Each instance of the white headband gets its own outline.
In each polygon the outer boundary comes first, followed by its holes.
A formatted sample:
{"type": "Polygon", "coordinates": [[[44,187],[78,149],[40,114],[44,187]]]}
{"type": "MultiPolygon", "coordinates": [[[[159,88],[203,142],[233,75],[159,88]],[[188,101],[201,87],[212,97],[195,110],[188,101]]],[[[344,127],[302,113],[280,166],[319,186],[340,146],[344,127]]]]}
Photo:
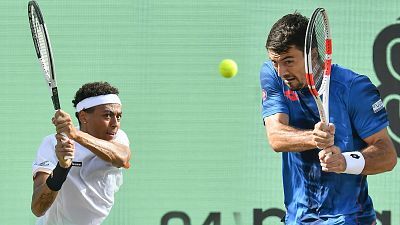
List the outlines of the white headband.
{"type": "Polygon", "coordinates": [[[104,104],[120,104],[121,106],[121,102],[119,98],[116,94],[106,94],[108,95],[103,95],[91,97],[85,99],[79,102],[76,106],[76,112],[79,112],[85,109],[104,104]]]}

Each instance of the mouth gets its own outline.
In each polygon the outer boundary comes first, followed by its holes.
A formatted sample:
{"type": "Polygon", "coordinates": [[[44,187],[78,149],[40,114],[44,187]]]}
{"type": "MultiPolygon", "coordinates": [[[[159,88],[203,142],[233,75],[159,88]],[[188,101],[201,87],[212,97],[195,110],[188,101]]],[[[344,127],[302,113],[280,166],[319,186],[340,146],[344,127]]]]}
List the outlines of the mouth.
{"type": "Polygon", "coordinates": [[[116,134],[116,132],[107,132],[107,135],[111,136],[115,136],[116,134]]]}
{"type": "Polygon", "coordinates": [[[284,78],[284,82],[287,83],[293,82],[296,78],[292,77],[288,78],[284,78]]]}

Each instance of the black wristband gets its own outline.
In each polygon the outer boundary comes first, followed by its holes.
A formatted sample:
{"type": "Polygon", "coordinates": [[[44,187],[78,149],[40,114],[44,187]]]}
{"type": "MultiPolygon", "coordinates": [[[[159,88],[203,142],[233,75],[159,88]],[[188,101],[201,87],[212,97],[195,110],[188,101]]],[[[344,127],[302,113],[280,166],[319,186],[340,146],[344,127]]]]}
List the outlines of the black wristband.
{"type": "Polygon", "coordinates": [[[57,164],[51,175],[47,178],[46,183],[50,190],[55,191],[59,191],[61,188],[66,179],[71,167],[67,168],[64,168],[59,165],[59,163],[57,163],[57,164]]]}

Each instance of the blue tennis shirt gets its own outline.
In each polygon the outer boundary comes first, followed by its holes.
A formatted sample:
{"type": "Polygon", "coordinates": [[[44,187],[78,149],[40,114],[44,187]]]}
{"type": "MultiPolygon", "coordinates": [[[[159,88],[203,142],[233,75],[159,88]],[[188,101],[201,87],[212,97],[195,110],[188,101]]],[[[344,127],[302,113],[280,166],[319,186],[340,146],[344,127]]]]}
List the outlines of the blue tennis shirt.
{"type": "MultiPolygon", "coordinates": [[[[323,172],[320,165],[318,155],[318,148],[302,152],[282,152],[282,166],[284,193],[284,201],[287,212],[285,220],[287,224],[372,224],[376,217],[371,199],[368,194],[367,176],[363,175],[340,174],[323,172]]],[[[336,129],[334,143],[344,152],[361,150],[367,146],[363,139],[368,137],[388,126],[387,115],[377,89],[366,76],[357,74],[348,69],[335,64],[332,67],[330,87],[329,110],[329,121],[335,125],[336,129]]],[[[262,109],[263,118],[279,113],[286,113],[289,117],[289,125],[299,129],[313,129],[315,124],[320,121],[316,104],[307,87],[298,91],[292,91],[286,86],[273,67],[271,61],[267,61],[263,64],[260,74],[261,87],[263,92],[262,109]]]]}

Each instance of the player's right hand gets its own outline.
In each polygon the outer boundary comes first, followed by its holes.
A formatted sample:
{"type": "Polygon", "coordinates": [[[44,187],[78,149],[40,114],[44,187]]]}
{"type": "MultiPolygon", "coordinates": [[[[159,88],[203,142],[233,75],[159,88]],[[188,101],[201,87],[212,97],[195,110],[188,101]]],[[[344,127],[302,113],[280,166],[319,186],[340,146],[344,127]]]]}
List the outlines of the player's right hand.
{"type": "Polygon", "coordinates": [[[55,147],[55,152],[58,160],[61,167],[66,168],[70,167],[72,162],[71,160],[67,160],[64,158],[73,158],[75,150],[74,140],[68,138],[61,134],[57,133],[55,136],[57,141],[57,143],[55,147]]]}
{"type": "Polygon", "coordinates": [[[334,145],[334,140],[335,128],[334,124],[330,123],[328,125],[322,122],[318,122],[315,126],[313,132],[313,140],[315,144],[315,147],[320,149],[324,149],[333,145],[334,145]]]}

